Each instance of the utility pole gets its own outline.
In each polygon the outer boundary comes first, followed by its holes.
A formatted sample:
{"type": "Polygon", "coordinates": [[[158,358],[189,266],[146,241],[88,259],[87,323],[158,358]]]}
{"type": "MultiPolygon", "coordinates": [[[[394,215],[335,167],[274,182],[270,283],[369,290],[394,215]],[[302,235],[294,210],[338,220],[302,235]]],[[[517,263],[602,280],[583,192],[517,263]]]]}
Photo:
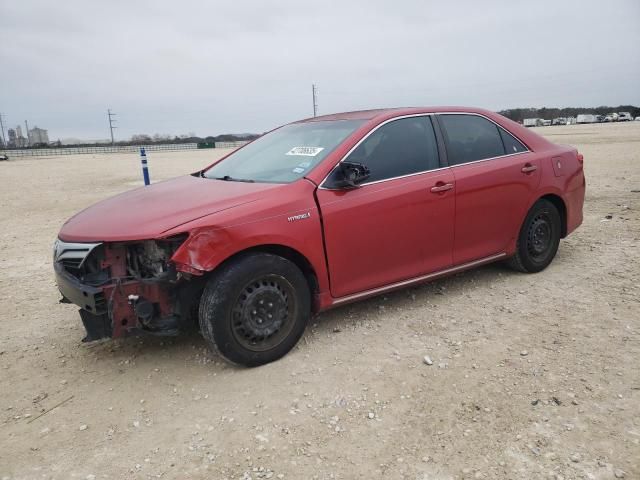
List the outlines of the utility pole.
{"type": "Polygon", "coordinates": [[[4,129],[3,118],[4,114],[0,113],[0,135],[2,139],[3,147],[7,148],[5,147],[7,146],[6,139],[4,133],[4,129]]]}
{"type": "Polygon", "coordinates": [[[114,145],[114,142],[113,129],[118,127],[113,126],[113,122],[117,121],[111,118],[117,114],[111,112],[110,108],[109,110],[108,108],[108,118],[110,131],[111,139],[111,144],[114,145]]]}
{"type": "Polygon", "coordinates": [[[29,129],[28,124],[26,119],[25,122],[26,133],[27,141],[27,146],[30,147],[30,140],[29,129]]]}
{"type": "Polygon", "coordinates": [[[312,89],[313,109],[313,116],[316,117],[317,115],[317,106],[318,108],[317,99],[317,88],[315,84],[312,84],[312,89]]]}

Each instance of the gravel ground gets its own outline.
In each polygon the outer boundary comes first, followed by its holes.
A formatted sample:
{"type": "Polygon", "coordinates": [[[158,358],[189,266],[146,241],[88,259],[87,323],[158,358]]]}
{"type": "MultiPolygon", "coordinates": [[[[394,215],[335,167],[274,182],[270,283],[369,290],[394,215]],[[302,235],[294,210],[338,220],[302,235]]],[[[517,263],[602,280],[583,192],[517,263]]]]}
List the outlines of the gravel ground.
{"type": "MultiPolygon", "coordinates": [[[[583,227],[563,241],[554,263],[543,273],[524,276],[495,264],[425,285],[343,307],[317,317],[295,350],[279,362],[255,369],[232,368],[208,352],[199,335],[169,339],[146,337],[82,344],[83,330],[75,307],[59,304],[50,264],[52,242],[63,221],[84,206],[140,184],[139,161],[135,155],[77,156],[13,160],[0,164],[0,322],[0,479],[70,478],[405,479],[591,479],[640,479],[640,122],[620,124],[539,128],[539,132],[556,142],[576,145],[584,155],[588,186],[583,227]]],[[[209,162],[218,152],[149,153],[153,181],[187,173],[209,162]]]]}

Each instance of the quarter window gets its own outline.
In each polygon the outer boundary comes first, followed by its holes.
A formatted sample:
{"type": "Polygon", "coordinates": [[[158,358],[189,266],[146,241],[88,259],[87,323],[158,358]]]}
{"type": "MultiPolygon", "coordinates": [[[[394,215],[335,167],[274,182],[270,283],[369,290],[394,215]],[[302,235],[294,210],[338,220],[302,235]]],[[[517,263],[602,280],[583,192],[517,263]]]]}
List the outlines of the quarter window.
{"type": "Polygon", "coordinates": [[[362,163],[370,169],[371,174],[367,182],[377,181],[439,168],[439,160],[436,140],[431,119],[427,116],[421,116],[398,119],[381,126],[362,142],[348,157],[349,161],[362,163]]]}
{"type": "Polygon", "coordinates": [[[506,154],[510,154],[523,152],[527,151],[526,147],[518,140],[512,135],[501,128],[499,128],[500,134],[503,141],[506,154]]]}
{"type": "Polygon", "coordinates": [[[489,158],[505,155],[505,148],[498,127],[493,123],[482,117],[474,115],[457,115],[439,115],[447,141],[447,155],[450,165],[456,165],[489,158]]]}

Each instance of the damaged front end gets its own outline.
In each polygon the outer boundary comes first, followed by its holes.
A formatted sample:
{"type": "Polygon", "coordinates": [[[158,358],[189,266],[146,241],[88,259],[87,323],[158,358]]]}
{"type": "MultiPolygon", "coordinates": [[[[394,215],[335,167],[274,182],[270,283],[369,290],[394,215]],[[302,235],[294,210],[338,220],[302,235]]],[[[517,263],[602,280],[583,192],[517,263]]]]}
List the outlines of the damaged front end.
{"type": "Polygon", "coordinates": [[[181,331],[187,330],[197,323],[197,308],[204,284],[203,277],[177,271],[171,258],[187,238],[186,234],[163,239],[132,242],[92,243],[71,243],[57,240],[54,250],[54,268],[58,287],[63,297],[61,302],[77,304],[80,308],[80,315],[87,333],[83,341],[91,341],[107,337],[117,338],[136,332],[146,332],[158,335],[175,335],[181,331]]]}

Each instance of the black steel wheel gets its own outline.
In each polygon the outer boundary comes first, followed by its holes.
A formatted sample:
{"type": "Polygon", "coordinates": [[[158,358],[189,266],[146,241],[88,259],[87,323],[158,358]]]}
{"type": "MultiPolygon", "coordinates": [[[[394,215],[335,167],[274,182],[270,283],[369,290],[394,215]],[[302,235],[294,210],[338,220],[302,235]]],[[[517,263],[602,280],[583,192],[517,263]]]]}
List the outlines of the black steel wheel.
{"type": "Polygon", "coordinates": [[[527,273],[539,272],[548,266],[556,255],[561,236],[561,219],[558,211],[554,204],[547,200],[542,199],[535,203],[528,213],[520,231],[517,243],[515,255],[508,260],[509,265],[516,270],[527,273]]]}
{"type": "Polygon", "coordinates": [[[297,343],[305,328],[311,313],[311,296],[307,281],[298,267],[287,259],[267,253],[248,253],[231,260],[214,272],[208,282],[201,299],[199,317],[202,334],[211,348],[230,362],[247,366],[255,366],[271,362],[283,356],[297,343]]]}
{"type": "Polygon", "coordinates": [[[527,242],[526,247],[529,255],[534,259],[539,260],[543,258],[547,255],[552,245],[552,222],[548,212],[541,212],[530,223],[527,236],[527,242]]]}
{"type": "Polygon", "coordinates": [[[238,343],[248,350],[260,352],[271,349],[281,343],[289,334],[293,326],[292,320],[296,315],[296,301],[289,301],[295,297],[294,287],[288,280],[279,275],[270,274],[257,279],[246,285],[236,301],[232,311],[233,321],[233,332],[238,343]]]}

